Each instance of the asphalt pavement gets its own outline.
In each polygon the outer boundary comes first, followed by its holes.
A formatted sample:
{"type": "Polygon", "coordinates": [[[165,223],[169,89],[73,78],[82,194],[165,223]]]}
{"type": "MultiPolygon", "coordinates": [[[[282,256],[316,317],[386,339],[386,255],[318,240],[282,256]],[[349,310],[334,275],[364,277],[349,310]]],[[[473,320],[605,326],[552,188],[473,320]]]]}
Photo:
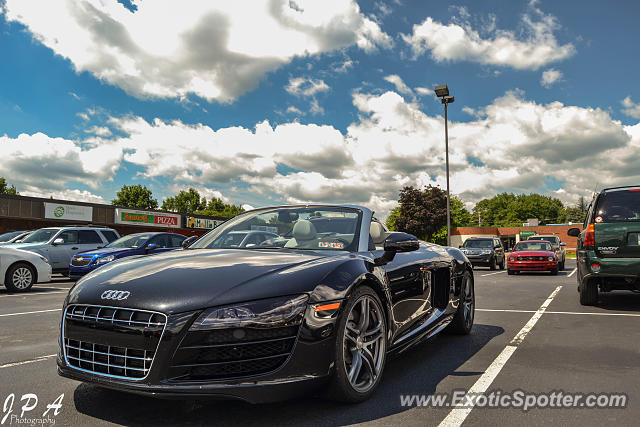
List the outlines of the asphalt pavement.
{"type": "Polygon", "coordinates": [[[29,425],[25,419],[46,425],[73,426],[114,425],[345,425],[365,423],[371,425],[487,425],[599,425],[603,424],[636,425],[640,414],[640,335],[640,294],[620,293],[603,295],[597,307],[583,307],[579,304],[574,271],[575,261],[568,261],[566,270],[555,276],[537,273],[509,276],[504,272],[478,268],[474,271],[476,291],[476,317],[472,334],[468,336],[439,335],[415,348],[388,361],[380,387],[369,401],[355,405],[339,404],[314,395],[276,404],[252,405],[235,401],[191,400],[164,400],[107,390],[59,377],[56,373],[55,360],[62,302],[71,283],[58,276],[50,283],[35,286],[29,294],[12,294],[0,289],[0,421],[6,416],[2,425],[29,425]],[[471,391],[506,394],[518,391],[525,393],[624,393],[627,399],[625,408],[550,407],[529,409],[488,407],[479,400],[463,407],[402,405],[402,398],[454,392],[472,397],[471,391]],[[57,416],[53,406],[44,417],[45,410],[64,393],[57,416]]]}

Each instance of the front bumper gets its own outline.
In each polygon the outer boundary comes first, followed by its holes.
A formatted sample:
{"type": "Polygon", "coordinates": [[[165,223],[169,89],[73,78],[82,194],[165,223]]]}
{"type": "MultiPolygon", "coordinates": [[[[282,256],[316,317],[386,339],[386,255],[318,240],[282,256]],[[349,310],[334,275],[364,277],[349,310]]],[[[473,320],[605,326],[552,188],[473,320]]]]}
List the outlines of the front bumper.
{"type": "Polygon", "coordinates": [[[493,254],[472,255],[466,254],[467,257],[472,264],[473,265],[489,266],[491,263],[493,258],[493,254]]]}
{"type": "Polygon", "coordinates": [[[42,265],[38,265],[37,268],[37,283],[43,283],[50,282],[51,280],[52,272],[52,268],[50,264],[46,263],[43,262],[42,265]]]}
{"type": "Polygon", "coordinates": [[[73,279],[76,279],[82,277],[87,274],[99,267],[99,265],[95,265],[94,263],[84,266],[77,266],[69,265],[69,269],[68,276],[73,279]]]}
{"type": "Polygon", "coordinates": [[[517,271],[555,271],[558,267],[558,261],[508,261],[507,266],[508,270],[517,271]]]}
{"type": "MultiPolygon", "coordinates": [[[[280,401],[295,397],[321,386],[327,381],[332,370],[335,351],[335,330],[336,316],[326,319],[318,319],[308,307],[298,331],[298,335],[290,355],[284,364],[274,371],[259,375],[215,380],[187,380],[173,376],[175,357],[193,322],[201,312],[185,313],[167,316],[166,327],[161,337],[150,369],[147,375],[139,380],[116,378],[108,375],[79,369],[70,364],[62,348],[58,352],[57,371],[61,376],[121,391],[149,395],[157,397],[189,397],[202,396],[225,399],[238,399],[253,403],[280,401]]],[[[62,347],[62,339],[58,343],[62,347]]]]}

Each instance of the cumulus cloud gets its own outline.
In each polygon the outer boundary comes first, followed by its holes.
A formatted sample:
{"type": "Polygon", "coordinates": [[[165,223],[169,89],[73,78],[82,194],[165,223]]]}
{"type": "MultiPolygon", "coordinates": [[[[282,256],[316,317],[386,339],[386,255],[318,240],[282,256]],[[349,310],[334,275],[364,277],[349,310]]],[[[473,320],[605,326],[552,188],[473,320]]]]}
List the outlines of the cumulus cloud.
{"type": "Polygon", "coordinates": [[[562,72],[556,69],[550,68],[552,69],[545,70],[542,74],[541,81],[541,85],[547,88],[549,88],[555,83],[561,80],[563,76],[562,72]]]}
{"type": "Polygon", "coordinates": [[[288,84],[285,88],[286,91],[291,94],[297,96],[306,96],[310,97],[315,95],[320,92],[324,92],[329,90],[329,86],[321,79],[316,79],[301,77],[291,78],[288,84]]]}
{"type": "Polygon", "coordinates": [[[481,27],[482,34],[471,25],[468,12],[446,25],[429,17],[420,24],[414,25],[412,34],[403,34],[402,38],[410,47],[416,57],[429,52],[436,62],[451,61],[469,61],[483,64],[535,70],[550,63],[562,60],[574,54],[576,50],[572,44],[559,44],[553,32],[561,27],[554,16],[545,14],[532,3],[529,11],[522,16],[519,31],[500,30],[496,28],[495,19],[490,20],[481,27]]]}
{"type": "Polygon", "coordinates": [[[47,198],[51,197],[55,199],[77,201],[91,203],[96,203],[103,204],[108,202],[101,196],[97,195],[85,190],[72,189],[72,190],[53,191],[39,190],[33,190],[21,191],[20,194],[26,196],[47,198]]]}
{"type": "Polygon", "coordinates": [[[415,90],[419,95],[424,96],[434,95],[435,94],[433,90],[428,88],[422,87],[416,87],[415,90]]]}
{"type": "Polygon", "coordinates": [[[626,115],[636,119],[640,119],[640,104],[635,103],[632,101],[630,96],[628,96],[622,100],[621,103],[623,106],[622,112],[626,115]]]}
{"type": "Polygon", "coordinates": [[[183,97],[194,94],[210,101],[230,102],[254,87],[265,74],[289,62],[296,56],[313,55],[355,45],[367,52],[392,46],[392,39],[382,31],[379,25],[362,14],[355,0],[329,0],[321,2],[302,0],[276,0],[265,2],[242,0],[227,2],[196,1],[177,4],[166,0],[137,2],[134,13],[115,0],[92,2],[81,0],[58,2],[31,0],[5,0],[4,13],[7,20],[22,23],[35,39],[71,62],[78,72],[88,71],[98,78],[118,87],[137,97],[183,97]]]}
{"type": "Polygon", "coordinates": [[[414,95],[413,90],[406,85],[399,75],[394,74],[384,77],[384,80],[394,85],[396,89],[399,93],[410,95],[414,95]]]}

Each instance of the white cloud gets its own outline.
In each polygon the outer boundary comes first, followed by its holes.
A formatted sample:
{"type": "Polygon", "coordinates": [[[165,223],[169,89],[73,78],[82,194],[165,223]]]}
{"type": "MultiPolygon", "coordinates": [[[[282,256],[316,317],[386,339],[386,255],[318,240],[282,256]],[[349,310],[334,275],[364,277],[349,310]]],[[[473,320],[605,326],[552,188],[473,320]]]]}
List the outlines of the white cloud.
{"type": "Polygon", "coordinates": [[[287,114],[288,113],[299,115],[303,115],[304,113],[299,109],[294,106],[289,106],[286,110],[287,114]]]}
{"type": "Polygon", "coordinates": [[[491,21],[491,25],[485,25],[481,28],[488,37],[483,37],[468,21],[469,16],[463,14],[461,18],[447,25],[441,23],[429,17],[419,25],[414,25],[412,35],[402,35],[403,40],[409,44],[415,56],[419,56],[429,51],[433,59],[439,62],[448,61],[469,61],[483,64],[512,67],[516,69],[537,69],[550,63],[564,59],[574,54],[576,50],[571,43],[560,45],[553,34],[560,27],[555,17],[543,13],[532,4],[529,12],[522,15],[520,32],[495,29],[495,22],[491,21]]]}
{"type": "Polygon", "coordinates": [[[320,92],[325,92],[329,90],[329,86],[322,80],[302,77],[295,78],[290,78],[289,83],[284,89],[289,93],[296,96],[305,96],[310,97],[315,95],[320,92]]]}
{"type": "Polygon", "coordinates": [[[416,87],[415,90],[419,95],[424,96],[434,95],[435,94],[433,90],[428,88],[422,87],[416,87]]]}
{"type": "Polygon", "coordinates": [[[414,95],[412,89],[407,86],[401,78],[400,76],[393,74],[394,75],[389,75],[383,78],[386,80],[386,81],[394,85],[396,89],[399,93],[410,95],[414,95]]]}
{"type": "Polygon", "coordinates": [[[635,103],[632,101],[630,96],[628,96],[622,100],[621,103],[623,106],[622,112],[626,115],[636,119],[640,119],[640,104],[635,103]]]}
{"type": "Polygon", "coordinates": [[[555,83],[561,80],[563,76],[562,72],[556,69],[550,68],[552,69],[545,70],[542,74],[541,82],[540,82],[543,87],[549,88],[555,83]]]}
{"type": "Polygon", "coordinates": [[[97,125],[83,131],[86,133],[90,133],[94,134],[98,136],[105,137],[111,136],[111,131],[108,127],[104,126],[97,126],[97,125]]]}
{"type": "Polygon", "coordinates": [[[204,0],[176,3],[166,0],[136,2],[137,11],[131,12],[115,0],[92,2],[81,0],[58,2],[31,0],[5,0],[4,13],[7,20],[19,22],[27,27],[35,39],[72,63],[77,72],[88,71],[100,79],[117,86],[138,97],[184,97],[192,93],[211,101],[229,102],[256,86],[264,75],[291,61],[296,56],[314,55],[354,45],[368,52],[392,46],[392,39],[382,31],[379,25],[363,15],[355,0],[298,1],[278,0],[263,2],[244,0],[217,2],[204,0]]]}
{"type": "Polygon", "coordinates": [[[101,204],[108,203],[102,196],[97,195],[85,190],[71,189],[73,190],[50,191],[42,190],[44,191],[36,190],[20,191],[20,194],[26,196],[47,198],[52,197],[55,199],[75,201],[90,203],[97,203],[101,204]]]}

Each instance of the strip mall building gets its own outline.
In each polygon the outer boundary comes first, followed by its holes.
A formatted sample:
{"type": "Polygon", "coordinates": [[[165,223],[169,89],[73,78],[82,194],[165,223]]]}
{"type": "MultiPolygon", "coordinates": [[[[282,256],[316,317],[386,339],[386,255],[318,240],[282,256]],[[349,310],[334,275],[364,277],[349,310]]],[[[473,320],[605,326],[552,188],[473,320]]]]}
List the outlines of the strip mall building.
{"type": "Polygon", "coordinates": [[[105,226],[117,230],[121,236],[141,232],[160,231],[180,233],[187,236],[203,234],[224,222],[224,218],[199,215],[186,215],[178,213],[158,210],[142,210],[103,204],[99,204],[22,196],[0,195],[0,234],[8,231],[33,230],[46,227],[78,225],[86,225],[105,226]]]}
{"type": "Polygon", "coordinates": [[[496,236],[500,238],[505,248],[510,249],[518,242],[526,239],[530,236],[538,234],[551,234],[559,236],[561,241],[566,243],[566,249],[569,251],[575,251],[578,238],[567,235],[567,231],[571,228],[576,227],[582,229],[582,224],[562,224],[560,225],[528,226],[524,227],[463,227],[453,228],[451,232],[451,245],[455,247],[462,245],[465,240],[471,237],[491,237],[496,236]]]}

